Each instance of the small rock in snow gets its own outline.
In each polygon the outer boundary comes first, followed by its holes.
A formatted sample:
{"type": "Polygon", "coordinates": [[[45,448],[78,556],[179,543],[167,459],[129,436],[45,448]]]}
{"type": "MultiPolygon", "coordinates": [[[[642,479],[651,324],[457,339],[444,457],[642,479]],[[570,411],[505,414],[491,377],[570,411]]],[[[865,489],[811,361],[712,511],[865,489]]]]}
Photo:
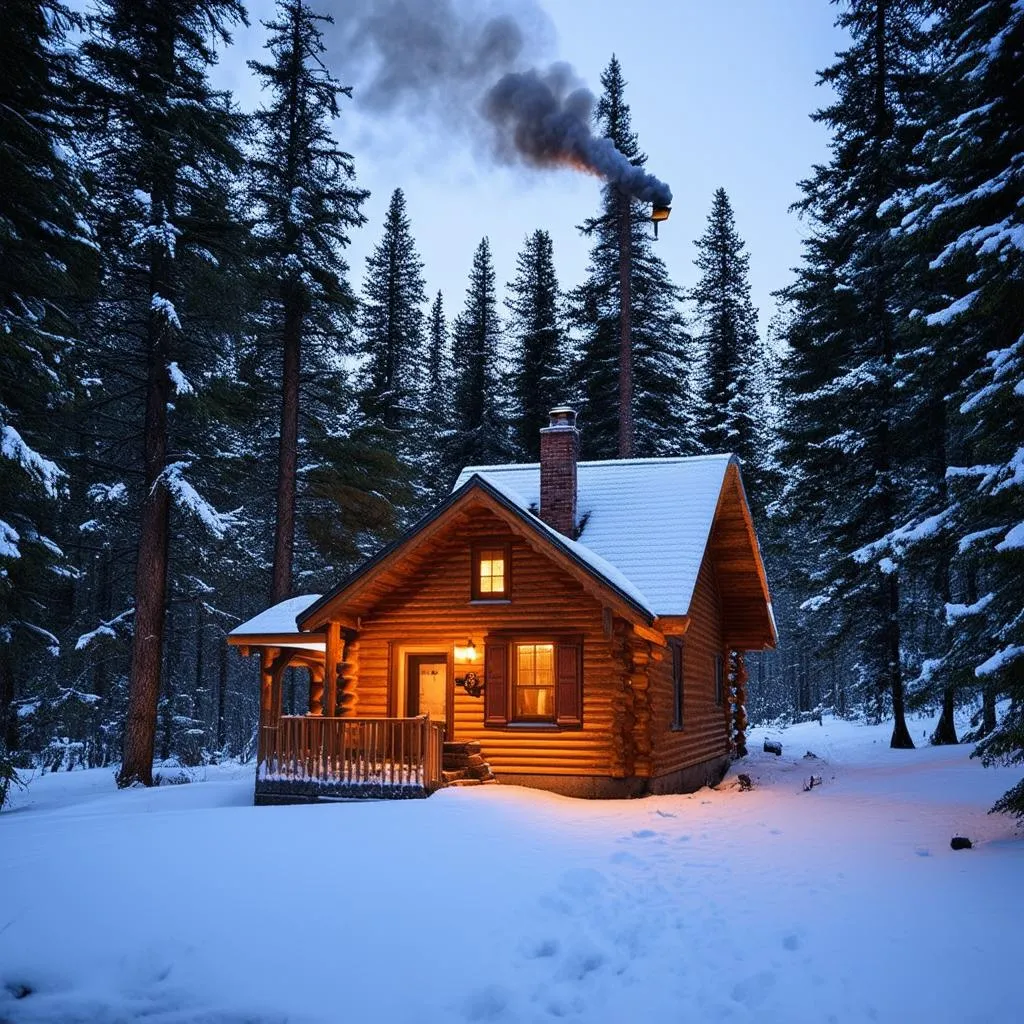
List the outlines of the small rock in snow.
{"type": "Polygon", "coordinates": [[[973,845],[971,840],[969,838],[961,836],[954,836],[950,842],[950,847],[954,850],[971,849],[973,845]]]}

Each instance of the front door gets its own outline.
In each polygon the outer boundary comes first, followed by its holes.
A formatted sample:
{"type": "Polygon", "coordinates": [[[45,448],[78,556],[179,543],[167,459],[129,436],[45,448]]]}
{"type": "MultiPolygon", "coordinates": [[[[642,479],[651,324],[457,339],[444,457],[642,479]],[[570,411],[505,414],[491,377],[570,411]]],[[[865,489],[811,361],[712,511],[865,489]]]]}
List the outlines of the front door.
{"type": "Polygon", "coordinates": [[[408,714],[412,716],[429,714],[431,720],[443,724],[447,723],[448,698],[447,657],[443,654],[409,655],[407,669],[408,714]]]}

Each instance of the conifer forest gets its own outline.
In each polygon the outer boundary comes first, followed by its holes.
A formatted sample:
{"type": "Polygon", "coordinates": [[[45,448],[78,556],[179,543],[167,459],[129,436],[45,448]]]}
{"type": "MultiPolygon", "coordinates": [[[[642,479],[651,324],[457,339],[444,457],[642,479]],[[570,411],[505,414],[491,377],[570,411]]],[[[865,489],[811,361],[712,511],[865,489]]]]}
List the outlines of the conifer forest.
{"type": "MultiPolygon", "coordinates": [[[[779,649],[748,660],[751,721],[808,720],[824,713],[891,724],[892,747],[976,741],[983,762],[1024,764],[1024,5],[1018,0],[843,0],[832,8],[846,44],[819,73],[825,103],[808,113],[828,134],[827,156],[798,183],[803,253],[770,309],[754,308],[744,227],[725,187],[703,196],[676,194],[667,231],[695,238],[695,266],[670,268],[659,252],[650,210],[666,201],[631,119],[630,76],[662,73],[608,59],[587,104],[553,75],[504,75],[477,98],[489,127],[514,139],[525,168],[558,164],[516,105],[527,90],[547,90],[587,125],[595,205],[580,230],[590,250],[584,275],[564,280],[549,224],[524,224],[512,276],[500,279],[484,216],[475,250],[440,256],[466,267],[463,292],[430,293],[409,190],[394,188],[382,223],[368,223],[358,138],[347,135],[347,112],[359,98],[327,28],[343,7],[319,0],[278,0],[259,58],[247,62],[261,102],[253,111],[213,84],[210,71],[247,13],[242,0],[8,0],[3,6],[0,153],[0,771],[117,766],[119,784],[152,783],[152,760],[192,765],[253,756],[260,695],[256,670],[225,645],[227,632],[272,602],[324,591],[438,505],[464,466],[534,461],[549,408],[568,403],[579,412],[583,459],[736,453],[762,547],[779,631],[779,649]],[[629,407],[622,417],[622,300],[629,304],[629,407]],[[909,730],[906,716],[923,707],[942,711],[933,735],[909,730]],[[357,266],[347,252],[354,238],[373,232],[368,257],[357,266]]],[[[996,805],[1024,817],[1024,781],[996,805]]],[[[301,701],[294,679],[284,685],[285,710],[301,701]]]]}

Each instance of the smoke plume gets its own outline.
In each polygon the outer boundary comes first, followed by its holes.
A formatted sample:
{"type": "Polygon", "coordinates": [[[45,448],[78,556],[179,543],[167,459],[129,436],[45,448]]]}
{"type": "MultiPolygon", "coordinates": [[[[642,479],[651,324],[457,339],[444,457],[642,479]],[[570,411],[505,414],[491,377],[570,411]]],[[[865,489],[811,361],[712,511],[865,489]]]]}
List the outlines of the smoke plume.
{"type": "Polygon", "coordinates": [[[419,119],[430,118],[450,131],[467,130],[484,141],[495,160],[537,167],[569,167],[597,175],[640,200],[669,206],[672,192],[666,184],[630,162],[607,138],[595,137],[591,129],[595,98],[567,63],[556,62],[545,68],[536,67],[538,48],[553,34],[547,18],[531,0],[518,4],[515,11],[483,12],[483,0],[349,0],[335,16],[342,43],[336,50],[349,62],[338,76],[357,85],[356,95],[361,108],[372,113],[400,113],[419,119]]]}

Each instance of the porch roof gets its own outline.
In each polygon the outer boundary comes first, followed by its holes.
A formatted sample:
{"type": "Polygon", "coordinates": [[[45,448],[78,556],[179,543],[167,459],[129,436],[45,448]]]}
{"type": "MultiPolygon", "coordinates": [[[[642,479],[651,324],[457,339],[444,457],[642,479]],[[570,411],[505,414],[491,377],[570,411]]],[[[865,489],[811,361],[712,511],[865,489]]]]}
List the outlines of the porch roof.
{"type": "Polygon", "coordinates": [[[228,642],[235,645],[254,647],[269,646],[321,651],[325,651],[325,642],[315,640],[316,634],[300,631],[296,621],[298,616],[321,598],[320,594],[310,594],[286,599],[264,610],[233,629],[228,635],[228,642]]]}

